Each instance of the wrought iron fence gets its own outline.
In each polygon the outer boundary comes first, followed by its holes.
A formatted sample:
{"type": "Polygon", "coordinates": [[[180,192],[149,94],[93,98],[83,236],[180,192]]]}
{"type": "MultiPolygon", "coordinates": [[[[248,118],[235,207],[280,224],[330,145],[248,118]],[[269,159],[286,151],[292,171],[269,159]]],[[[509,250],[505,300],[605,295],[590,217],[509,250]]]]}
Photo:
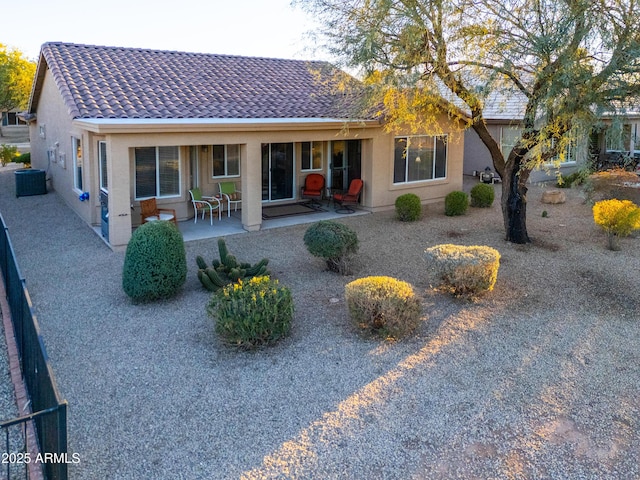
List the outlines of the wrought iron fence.
{"type": "MultiPolygon", "coordinates": [[[[37,465],[41,466],[45,479],[66,480],[68,475],[67,438],[67,402],[61,399],[48,358],[37,320],[33,312],[31,300],[16,261],[14,251],[4,219],[0,216],[0,263],[17,346],[22,374],[30,398],[32,414],[0,423],[0,427],[5,431],[6,447],[9,448],[9,429],[12,427],[23,428],[25,435],[31,421],[34,427],[39,449],[38,453],[29,452],[23,444],[21,448],[22,458],[15,457],[31,468],[37,465]]],[[[17,469],[19,475],[28,475],[29,468],[17,469]]],[[[17,462],[5,462],[7,469],[7,477],[11,478],[9,467],[17,462]]],[[[20,452],[6,450],[7,455],[20,452]]]]}

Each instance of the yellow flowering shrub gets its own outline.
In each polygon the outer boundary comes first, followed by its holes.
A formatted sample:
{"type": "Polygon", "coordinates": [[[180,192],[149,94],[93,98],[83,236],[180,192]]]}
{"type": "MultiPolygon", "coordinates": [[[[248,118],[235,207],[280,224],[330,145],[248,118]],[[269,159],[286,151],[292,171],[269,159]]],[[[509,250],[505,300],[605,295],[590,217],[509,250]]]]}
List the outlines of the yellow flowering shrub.
{"type": "Polygon", "coordinates": [[[439,287],[449,291],[455,295],[473,295],[492,290],[497,280],[500,256],[499,252],[491,247],[483,246],[465,246],[449,244],[443,244],[428,248],[424,251],[424,256],[429,266],[431,273],[439,287]]]}
{"type": "Polygon", "coordinates": [[[240,280],[236,283],[229,284],[213,293],[207,307],[207,313],[216,320],[216,331],[227,344],[248,349],[274,343],[281,338],[287,335],[290,331],[294,308],[291,292],[288,288],[280,286],[278,281],[267,276],[259,276],[246,280],[240,280]]]}
{"type": "Polygon", "coordinates": [[[345,297],[347,306],[352,322],[359,328],[382,336],[398,338],[406,335],[414,330],[420,321],[421,309],[420,301],[415,295],[412,287],[409,283],[385,276],[372,276],[355,280],[345,285],[345,297]]]}
{"type": "Polygon", "coordinates": [[[595,223],[603,229],[607,233],[609,248],[612,250],[618,250],[618,237],[628,236],[634,229],[640,229],[640,208],[629,200],[610,199],[596,202],[593,207],[593,214],[595,223]]]}

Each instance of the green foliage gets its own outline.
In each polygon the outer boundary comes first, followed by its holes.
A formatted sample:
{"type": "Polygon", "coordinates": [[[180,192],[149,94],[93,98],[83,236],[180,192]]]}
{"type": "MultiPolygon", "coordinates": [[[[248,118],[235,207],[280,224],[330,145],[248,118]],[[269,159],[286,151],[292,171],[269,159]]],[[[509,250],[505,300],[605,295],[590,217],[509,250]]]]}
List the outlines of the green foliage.
{"type": "MultiPolygon", "coordinates": [[[[490,152],[494,169],[501,174],[506,194],[501,200],[506,206],[526,201],[526,183],[532,171],[553,161],[557,163],[567,161],[569,153],[576,152],[576,140],[587,137],[602,111],[622,117],[629,106],[622,100],[637,97],[640,66],[637,38],[628,32],[636,32],[640,21],[640,11],[631,0],[609,3],[587,1],[569,2],[542,0],[460,2],[444,0],[426,2],[393,0],[366,2],[355,0],[296,0],[312,16],[323,19],[318,25],[327,49],[342,64],[362,72],[368,95],[363,95],[367,107],[384,119],[387,130],[456,134],[455,126],[472,128],[490,152]],[[500,141],[485,122],[491,111],[512,100],[522,103],[522,128],[505,155],[499,147],[500,141]],[[448,117],[455,120],[445,127],[442,120],[448,117]]],[[[517,243],[528,243],[524,209],[504,208],[503,213],[507,240],[517,243]]]]}
{"type": "Polygon", "coordinates": [[[581,171],[578,170],[566,176],[559,175],[556,185],[559,188],[570,188],[575,185],[581,185],[589,175],[581,171]]]}
{"type": "Polygon", "coordinates": [[[14,163],[30,164],[31,163],[31,159],[30,154],[28,151],[27,153],[23,153],[16,156],[13,160],[14,163]]]}
{"type": "Polygon", "coordinates": [[[422,207],[420,198],[416,194],[408,193],[397,197],[395,204],[396,216],[401,221],[416,221],[420,219],[422,214],[422,207]]]}
{"type": "Polygon", "coordinates": [[[459,296],[463,295],[472,296],[483,292],[492,290],[496,282],[498,273],[500,256],[499,252],[491,247],[483,246],[464,246],[448,244],[444,244],[425,249],[424,255],[431,273],[440,288],[459,296]]]}
{"type": "Polygon", "coordinates": [[[471,199],[470,203],[472,207],[487,208],[492,206],[495,196],[495,194],[493,186],[488,184],[482,183],[478,183],[471,189],[470,194],[471,199]]]}
{"type": "Polygon", "coordinates": [[[25,109],[28,105],[29,98],[31,91],[32,82],[35,75],[36,66],[35,62],[27,60],[19,50],[13,49],[9,49],[4,45],[0,43],[0,112],[5,111],[10,111],[16,108],[25,109]]]}
{"type": "Polygon", "coordinates": [[[196,261],[198,268],[197,274],[200,281],[205,288],[210,291],[215,291],[230,283],[248,279],[258,276],[268,276],[269,273],[267,269],[268,259],[264,258],[254,265],[244,262],[242,263],[238,262],[237,258],[229,253],[225,240],[221,238],[217,240],[220,259],[214,259],[211,266],[208,265],[202,256],[197,256],[196,261]]]}
{"type": "Polygon", "coordinates": [[[128,244],[124,261],[122,285],[125,293],[135,301],[150,301],[173,296],[184,283],[186,279],[187,268],[184,241],[182,235],[172,222],[157,221],[144,224],[135,230],[128,244]]]}
{"type": "Polygon", "coordinates": [[[603,229],[607,233],[609,250],[619,250],[618,238],[628,236],[633,230],[640,229],[640,208],[632,202],[628,200],[611,199],[596,202],[593,207],[593,214],[595,223],[603,229]]]}
{"type": "Polygon", "coordinates": [[[548,216],[548,212],[545,210],[543,210],[541,215],[543,218],[547,218],[548,216]]]}
{"type": "Polygon", "coordinates": [[[414,331],[420,321],[421,305],[410,284],[390,277],[382,276],[373,276],[359,279],[349,283],[345,287],[345,297],[351,320],[357,327],[375,334],[386,337],[400,338],[414,331]]]}
{"type": "Polygon", "coordinates": [[[266,276],[258,276],[246,281],[240,280],[236,283],[229,284],[213,293],[207,307],[208,314],[216,320],[216,331],[227,344],[241,348],[250,349],[264,345],[271,345],[289,333],[294,310],[292,295],[288,288],[279,286],[278,280],[273,280],[266,276]]]}
{"type": "Polygon", "coordinates": [[[0,164],[4,167],[8,163],[12,162],[17,156],[17,147],[14,145],[0,144],[0,164]]]}
{"type": "Polygon", "coordinates": [[[445,198],[445,214],[448,216],[456,216],[465,214],[467,210],[469,203],[469,196],[465,192],[459,191],[453,191],[448,194],[445,198]]]}
{"type": "Polygon", "coordinates": [[[344,224],[329,220],[317,222],[308,228],[304,236],[304,242],[309,252],[314,256],[325,259],[329,270],[345,275],[349,273],[349,266],[351,258],[358,251],[359,243],[356,232],[344,224]]]}

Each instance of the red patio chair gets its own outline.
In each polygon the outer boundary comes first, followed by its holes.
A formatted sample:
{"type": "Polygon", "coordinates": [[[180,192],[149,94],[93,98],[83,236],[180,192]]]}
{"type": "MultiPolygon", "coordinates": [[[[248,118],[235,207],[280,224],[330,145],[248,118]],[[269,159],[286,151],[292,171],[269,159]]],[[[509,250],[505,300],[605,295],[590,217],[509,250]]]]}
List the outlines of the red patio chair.
{"type": "Polygon", "coordinates": [[[363,188],[363,181],[360,179],[353,179],[350,184],[349,189],[346,193],[337,193],[333,195],[334,203],[338,204],[340,207],[335,210],[338,213],[343,213],[350,214],[356,211],[351,206],[356,206],[359,202],[361,193],[363,188]]]}
{"type": "Polygon", "coordinates": [[[301,190],[301,197],[304,199],[311,199],[310,205],[318,206],[320,201],[324,198],[325,177],[322,174],[312,173],[306,176],[304,185],[301,190]]]}

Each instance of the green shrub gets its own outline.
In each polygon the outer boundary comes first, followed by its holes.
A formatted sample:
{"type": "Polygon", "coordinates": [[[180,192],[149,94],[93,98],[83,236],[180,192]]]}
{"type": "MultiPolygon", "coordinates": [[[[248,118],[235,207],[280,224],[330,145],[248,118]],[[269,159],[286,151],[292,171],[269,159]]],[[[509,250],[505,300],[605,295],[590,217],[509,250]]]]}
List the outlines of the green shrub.
{"type": "Polygon", "coordinates": [[[17,147],[14,145],[0,144],[0,164],[3,168],[7,163],[12,162],[17,155],[17,147]]]}
{"type": "Polygon", "coordinates": [[[169,297],[175,294],[184,283],[186,279],[187,268],[184,241],[182,235],[172,222],[157,221],[143,224],[134,231],[127,247],[124,264],[122,285],[125,293],[135,301],[149,301],[169,297]]]}
{"type": "Polygon", "coordinates": [[[397,197],[395,203],[395,207],[397,218],[401,221],[416,221],[420,219],[422,214],[422,206],[420,198],[416,194],[408,193],[397,197]]]}
{"type": "Polygon", "coordinates": [[[578,170],[566,176],[559,175],[556,183],[556,187],[561,188],[570,188],[574,185],[579,185],[583,183],[586,175],[581,171],[578,170]]]}
{"type": "Polygon", "coordinates": [[[15,157],[13,160],[14,163],[31,164],[30,153],[26,152],[28,153],[23,153],[15,157]]]}
{"type": "Polygon", "coordinates": [[[240,280],[236,283],[230,284],[212,294],[211,298],[207,306],[208,314],[216,320],[216,331],[223,339],[225,343],[242,348],[251,349],[259,346],[272,344],[289,333],[293,316],[294,307],[291,292],[287,287],[280,287],[277,280],[273,280],[266,276],[252,278],[247,281],[240,280]]]}
{"type": "Polygon", "coordinates": [[[241,263],[237,261],[236,257],[230,254],[223,238],[218,239],[219,259],[213,259],[211,267],[208,265],[202,256],[198,255],[196,258],[198,269],[197,275],[202,285],[209,291],[215,291],[230,283],[243,279],[248,279],[255,276],[268,276],[269,273],[267,269],[268,259],[264,258],[259,262],[254,265],[245,262],[241,263]]]}
{"type": "Polygon", "coordinates": [[[313,255],[325,259],[329,270],[345,275],[349,273],[349,264],[352,257],[358,250],[359,244],[356,232],[347,226],[337,222],[328,220],[318,222],[310,226],[305,233],[304,238],[304,242],[308,250],[313,255]]]}
{"type": "Polygon", "coordinates": [[[445,198],[445,214],[448,216],[456,216],[465,214],[467,210],[469,203],[469,199],[468,195],[464,192],[460,191],[453,191],[448,194],[445,198]]]}
{"type": "Polygon", "coordinates": [[[495,194],[494,189],[492,185],[482,183],[478,183],[471,189],[470,194],[471,199],[470,203],[472,207],[486,208],[491,207],[494,201],[495,194]]]}
{"type": "Polygon", "coordinates": [[[596,202],[593,207],[593,214],[595,223],[603,229],[607,234],[609,250],[619,250],[618,238],[626,236],[636,229],[640,229],[640,208],[632,202],[627,200],[610,199],[596,202]]]}
{"type": "Polygon", "coordinates": [[[496,283],[499,266],[500,255],[498,251],[490,247],[484,246],[464,246],[448,244],[444,244],[425,249],[424,254],[432,274],[439,287],[450,292],[455,295],[475,295],[485,291],[491,291],[496,283]]]}
{"type": "Polygon", "coordinates": [[[359,279],[349,283],[345,287],[345,297],[351,320],[357,327],[375,334],[387,337],[399,338],[405,336],[415,330],[420,320],[421,308],[420,301],[414,294],[413,288],[409,283],[385,276],[373,276],[359,279]]]}

